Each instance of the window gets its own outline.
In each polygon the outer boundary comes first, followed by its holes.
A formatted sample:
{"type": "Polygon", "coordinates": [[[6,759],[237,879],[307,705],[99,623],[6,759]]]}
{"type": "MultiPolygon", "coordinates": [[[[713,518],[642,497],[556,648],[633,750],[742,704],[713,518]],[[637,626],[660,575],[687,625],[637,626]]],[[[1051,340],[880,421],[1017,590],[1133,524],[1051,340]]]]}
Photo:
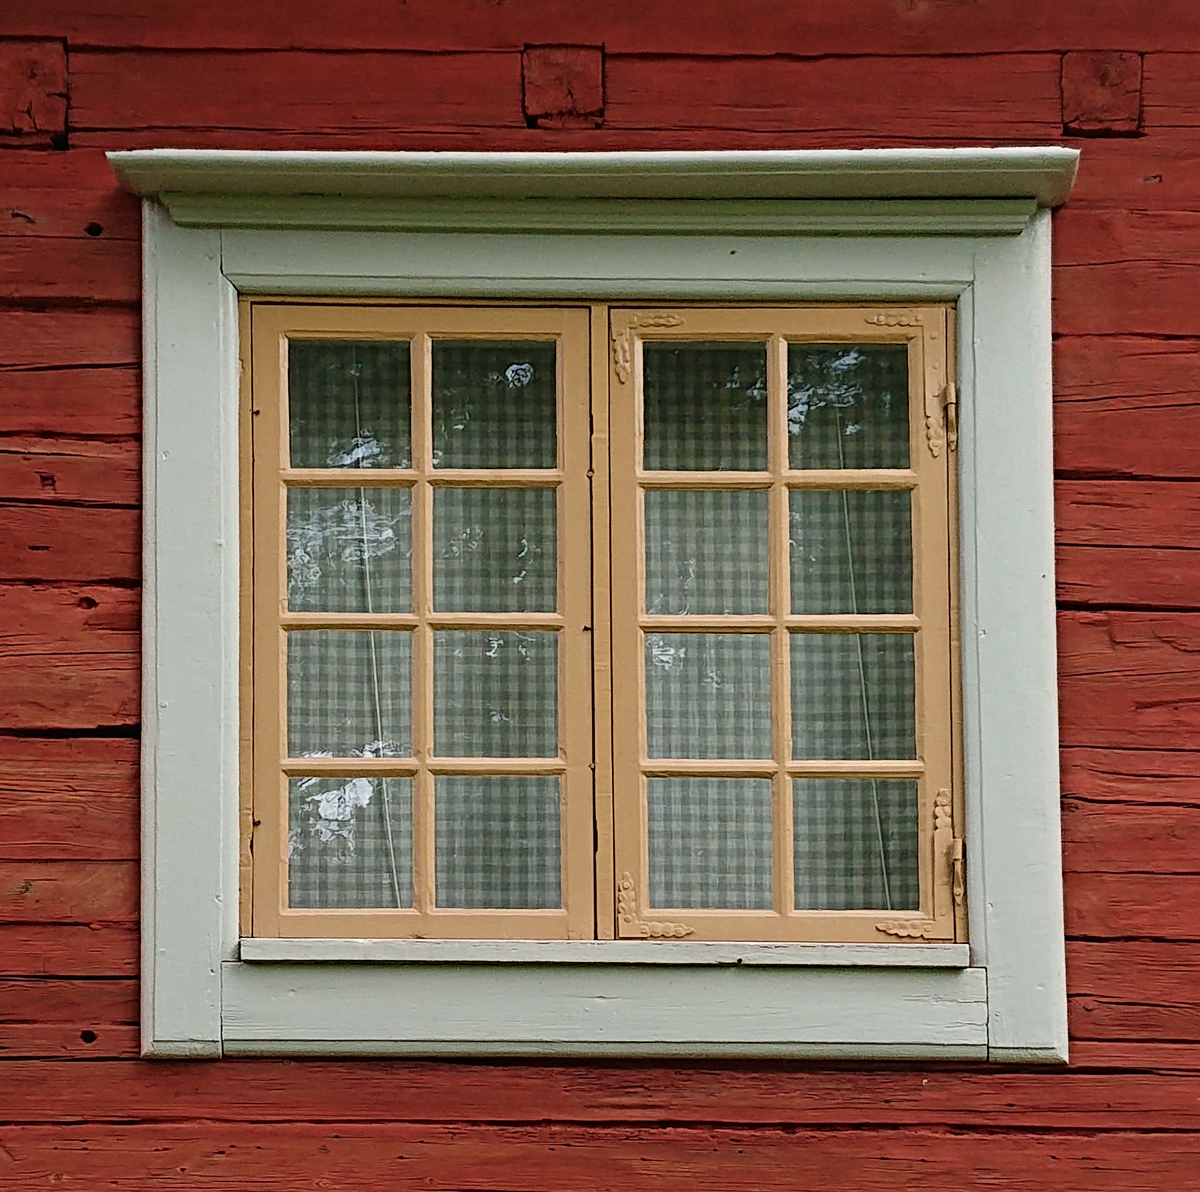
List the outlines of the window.
{"type": "Polygon", "coordinates": [[[248,936],[861,941],[966,938],[962,878],[955,925],[955,692],[950,596],[949,310],[945,307],[521,308],[251,304],[247,430],[253,462],[244,533],[253,539],[253,594],[244,654],[250,673],[253,898],[248,936]],[[592,376],[591,353],[610,363],[592,376]]]}
{"type": "MultiPolygon", "coordinates": [[[[1050,424],[1049,208],[1065,200],[1078,155],[1062,148],[753,153],[545,154],[321,154],[148,150],[112,155],[115,168],[145,201],[145,521],[143,741],[143,1050],[149,1055],[293,1054],[890,1057],[1059,1062],[1067,1056],[1057,781],[1050,424]],[[261,725],[246,710],[268,707],[283,738],[284,637],[340,633],[432,639],[435,665],[411,673],[438,685],[436,634],[477,633],[470,616],[564,618],[525,630],[568,637],[567,592],[608,593],[615,681],[652,669],[646,700],[660,734],[688,728],[662,693],[663,662],[709,635],[751,654],[770,638],[770,755],[669,758],[642,751],[622,723],[587,761],[611,759],[640,781],[696,779],[771,783],[771,908],[660,903],[764,898],[748,836],[712,788],[656,787],[656,820],[637,830],[619,805],[606,822],[603,774],[589,824],[612,823],[611,863],[594,866],[590,936],[618,930],[623,882],[636,938],[575,938],[555,908],[456,906],[464,937],[311,932],[316,915],[402,918],[402,908],[297,907],[304,931],[244,935],[238,892],[282,891],[284,780],[327,779],[329,832],[366,792],[354,780],[435,781],[432,834],[427,805],[413,804],[414,878],[437,886],[436,780],[442,760],[384,754],[403,713],[343,747],[373,756],[275,758],[275,876],[270,878],[242,794],[261,725]],[[265,363],[250,324],[260,311],[283,339],[407,343],[411,400],[425,393],[412,343],[523,343],[521,364],[553,340],[556,370],[588,357],[580,395],[610,435],[592,434],[592,528],[612,538],[573,567],[574,533],[558,550],[557,611],[447,609],[420,607],[420,571],[435,560],[414,550],[412,611],[270,607],[254,617],[251,641],[274,660],[274,694],[249,688],[243,648],[248,574],[286,565],[286,521],[261,551],[245,528],[241,480],[269,457],[249,454],[238,361],[258,375],[291,384],[277,356],[265,363]],[[834,320],[868,313],[861,355],[904,344],[909,373],[909,465],[858,460],[859,474],[784,455],[786,403],[774,402],[766,466],[635,469],[638,360],[682,402],[720,353],[765,352],[767,391],[786,392],[788,355],[853,341],[834,320]],[[903,864],[888,865],[901,893],[887,913],[834,905],[854,884],[806,863],[787,876],[788,842],[839,832],[809,793],[785,815],[790,782],[918,783],[918,908],[908,908],[903,864]],[[862,640],[867,707],[877,734],[868,652],[911,639],[915,749],[814,757],[810,730],[788,742],[789,712],[814,707],[781,676],[812,673],[831,649],[849,649],[850,692],[862,640]],[[856,554],[854,601],[814,564],[781,600],[794,558],[782,541],[796,502],[802,530],[829,520],[856,535],[853,502],[910,499],[914,607],[894,604],[894,559],[868,581],[856,554]],[[746,553],[760,493],[768,503],[767,611],[736,612],[703,583],[678,602],[677,525],[698,573],[707,535],[734,524],[731,547],[746,553]],[[696,861],[695,842],[676,826],[733,822],[719,839],[734,864],[696,861]],[[559,918],[543,939],[467,921],[500,913],[559,918]],[[800,873],[808,908],[792,918],[808,934],[775,932],[800,873]],[[655,611],[640,609],[639,568],[671,581],[654,585],[655,611]],[[952,907],[960,838],[966,925],[952,907]],[[416,320],[386,333],[349,320],[416,320]],[[677,924],[693,933],[654,936],[650,923],[677,924]],[[939,358],[956,391],[927,372],[939,358]],[[323,323],[286,324],[306,307],[323,323]],[[691,856],[691,871],[653,858],[691,856]]],[[[434,520],[486,492],[568,490],[575,465],[561,455],[552,468],[486,468],[472,485],[414,453],[407,480],[374,469],[375,528],[402,533],[401,489],[434,520]]],[[[280,520],[294,490],[301,526],[364,508],[365,468],[293,467],[278,454],[265,498],[280,520]],[[322,512],[338,487],[351,490],[342,513],[322,512]]],[[[525,765],[500,756],[445,756],[449,770],[525,765]]],[[[349,569],[336,599],[364,601],[363,570],[349,569]]],[[[412,703],[413,739],[436,705],[427,691],[412,703]]],[[[310,902],[332,887],[299,865],[310,902]]],[[[558,777],[567,765],[548,750],[533,760],[558,777]]],[[[691,738],[712,749],[722,730],[705,724],[691,738]]],[[[643,720],[639,692],[612,705],[643,720]]],[[[740,567],[739,587],[762,591],[753,566],[740,567]]],[[[370,367],[404,370],[383,351],[370,367]]]]}

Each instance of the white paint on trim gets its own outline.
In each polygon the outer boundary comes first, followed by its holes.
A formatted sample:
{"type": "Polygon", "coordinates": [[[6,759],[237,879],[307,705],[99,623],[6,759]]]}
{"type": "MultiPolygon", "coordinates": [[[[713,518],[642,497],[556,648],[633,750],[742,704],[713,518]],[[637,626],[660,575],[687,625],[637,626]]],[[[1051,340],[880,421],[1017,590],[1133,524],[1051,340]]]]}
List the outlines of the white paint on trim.
{"type": "MultiPolygon", "coordinates": [[[[292,1054],[751,1055],[990,1058],[1008,1062],[1062,1062],[1067,1052],[1058,808],[1050,428],[1049,218],[1044,212],[1018,237],[543,236],[180,229],[150,202],[145,223],[146,471],[143,925],[143,1050],[147,1055],[292,1054]],[[538,299],[957,299],[959,306],[965,727],[971,968],[900,965],[467,963],[237,962],[237,390],[236,293],[259,294],[462,296],[538,299]],[[513,997],[531,998],[526,1027],[505,1033],[513,997]],[[709,1015],[706,1039],[684,1022],[709,1015]]],[[[199,151],[200,176],[212,180],[231,160],[199,151]]],[[[1009,151],[968,151],[989,158],[998,178],[1015,160],[1009,151]]],[[[284,176],[300,179],[305,155],[279,155],[284,176]]],[[[934,188],[936,151],[921,152],[924,184],[934,188]]],[[[950,168],[942,194],[956,194],[964,175],[950,168]]],[[[355,155],[325,155],[353,170],[355,155]]]]}
{"type": "Polygon", "coordinates": [[[1064,203],[1077,170],[1078,150],[1057,146],[995,148],[917,148],[785,150],[549,152],[372,152],[155,149],[114,152],[107,155],[122,183],[136,195],[159,199],[172,194],[334,195],[350,197],[708,199],[869,199],[1032,198],[1044,207],[1064,203]]]}
{"type": "Polygon", "coordinates": [[[792,1057],[815,1055],[913,1057],[984,1058],[986,1054],[987,985],[981,969],[824,968],[647,966],[497,965],[483,972],[475,964],[360,965],[348,970],[329,965],[229,964],[225,966],[224,1040],[228,1054],[345,1053],[472,1055],[667,1055],[703,1057],[729,1054],[792,1057]]]}
{"type": "Polygon", "coordinates": [[[521,941],[477,940],[286,939],[242,938],[239,955],[243,962],[339,963],[352,961],[377,963],[535,964],[835,967],[965,968],[970,965],[970,947],[965,944],[948,944],[734,943],[636,940],[521,941]]]}

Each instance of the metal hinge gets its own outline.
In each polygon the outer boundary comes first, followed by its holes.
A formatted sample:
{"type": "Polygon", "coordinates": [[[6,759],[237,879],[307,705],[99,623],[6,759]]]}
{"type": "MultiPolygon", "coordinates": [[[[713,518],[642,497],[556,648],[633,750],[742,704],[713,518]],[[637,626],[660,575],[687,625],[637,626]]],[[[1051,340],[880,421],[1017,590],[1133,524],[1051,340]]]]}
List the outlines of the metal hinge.
{"type": "Polygon", "coordinates": [[[949,450],[953,451],[957,449],[958,435],[958,406],[956,388],[952,381],[944,387],[941,394],[946,432],[946,439],[949,450]]]}
{"type": "Polygon", "coordinates": [[[965,857],[964,842],[962,837],[955,837],[952,842],[950,855],[952,863],[952,897],[956,908],[961,908],[965,900],[965,857]]]}

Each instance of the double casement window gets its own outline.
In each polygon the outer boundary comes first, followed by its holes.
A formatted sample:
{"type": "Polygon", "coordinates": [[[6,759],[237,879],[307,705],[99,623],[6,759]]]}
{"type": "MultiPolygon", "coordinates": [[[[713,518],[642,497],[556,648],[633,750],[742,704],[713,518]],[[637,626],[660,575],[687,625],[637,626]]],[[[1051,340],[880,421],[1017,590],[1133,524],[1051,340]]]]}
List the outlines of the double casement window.
{"type": "Polygon", "coordinates": [[[379,153],[136,150],[109,157],[144,206],[144,513],[142,761],[142,1052],[152,1056],[303,1055],[885,1058],[1062,1062],[1067,1052],[1055,692],[1049,208],[1065,201],[1078,156],[1072,149],[1010,148],[775,152],[379,153]]]}
{"type": "Polygon", "coordinates": [[[952,310],[948,305],[664,306],[450,306],[249,301],[243,304],[244,715],[247,890],[244,934],[263,937],[886,942],[965,940],[953,536],[955,420],[952,310]]]}

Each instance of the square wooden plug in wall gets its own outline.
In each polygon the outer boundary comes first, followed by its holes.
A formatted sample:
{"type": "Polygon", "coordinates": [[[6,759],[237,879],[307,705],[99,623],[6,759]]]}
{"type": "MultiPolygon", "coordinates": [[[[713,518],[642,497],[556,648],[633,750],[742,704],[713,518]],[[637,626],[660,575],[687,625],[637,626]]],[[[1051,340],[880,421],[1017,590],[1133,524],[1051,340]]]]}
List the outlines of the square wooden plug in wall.
{"type": "Polygon", "coordinates": [[[1063,55],[1061,85],[1063,126],[1065,135],[1132,135],[1140,130],[1142,98],[1142,57],[1139,53],[1112,51],[1067,52],[1063,55]]]}
{"type": "Polygon", "coordinates": [[[539,128],[598,128],[604,123],[604,56],[602,47],[545,45],[525,47],[522,56],[522,68],[524,112],[528,126],[539,128]]]}
{"type": "Polygon", "coordinates": [[[0,147],[7,144],[24,148],[37,147],[65,147],[67,114],[67,66],[65,45],[61,40],[39,39],[0,39],[0,147]]]}

